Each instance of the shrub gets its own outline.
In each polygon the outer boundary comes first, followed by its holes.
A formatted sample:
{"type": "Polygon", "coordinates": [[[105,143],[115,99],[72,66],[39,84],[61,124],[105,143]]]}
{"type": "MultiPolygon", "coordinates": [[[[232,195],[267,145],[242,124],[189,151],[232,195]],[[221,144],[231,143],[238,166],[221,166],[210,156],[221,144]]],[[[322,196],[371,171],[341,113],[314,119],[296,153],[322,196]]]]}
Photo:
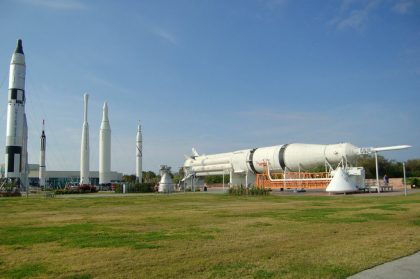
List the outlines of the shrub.
{"type": "Polygon", "coordinates": [[[408,178],[407,179],[407,185],[416,185],[416,188],[419,188],[420,187],[419,182],[420,184],[420,179],[416,177],[410,177],[408,178]]]}
{"type": "MultiPolygon", "coordinates": [[[[126,193],[149,193],[154,192],[154,184],[152,183],[137,183],[135,184],[126,184],[126,193]]],[[[122,193],[123,191],[123,185],[121,184],[117,184],[119,185],[115,185],[115,193],[122,193]]]]}
{"type": "Polygon", "coordinates": [[[152,183],[138,183],[134,185],[135,190],[141,193],[149,193],[154,192],[154,184],[152,183]]]}
{"type": "Polygon", "coordinates": [[[94,193],[98,192],[97,188],[95,186],[91,185],[79,185],[77,189],[79,193],[94,193]]]}
{"type": "Polygon", "coordinates": [[[116,184],[114,187],[114,192],[117,193],[122,193],[122,188],[123,188],[121,184],[116,184]]]}
{"type": "Polygon", "coordinates": [[[91,185],[82,185],[78,186],[70,186],[63,189],[58,189],[53,192],[57,195],[70,194],[91,193],[95,193],[99,191],[98,190],[95,186],[91,185]]]}
{"type": "Polygon", "coordinates": [[[0,197],[20,197],[21,195],[21,193],[20,192],[6,191],[2,191],[4,192],[0,192],[0,197]]]}
{"type": "Polygon", "coordinates": [[[228,191],[229,195],[235,195],[239,196],[244,195],[269,195],[270,193],[270,191],[268,189],[256,187],[255,186],[248,188],[245,187],[241,185],[242,186],[234,186],[230,187],[228,191]]]}

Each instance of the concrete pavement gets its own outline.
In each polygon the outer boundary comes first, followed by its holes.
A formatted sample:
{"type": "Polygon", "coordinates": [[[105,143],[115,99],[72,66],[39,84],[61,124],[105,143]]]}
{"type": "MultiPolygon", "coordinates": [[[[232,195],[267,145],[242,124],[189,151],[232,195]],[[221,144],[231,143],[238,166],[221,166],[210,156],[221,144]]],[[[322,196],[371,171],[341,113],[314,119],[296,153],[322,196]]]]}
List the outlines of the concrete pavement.
{"type": "Polygon", "coordinates": [[[420,278],[420,251],[410,256],[405,257],[386,263],[361,272],[347,278],[351,279],[393,279],[397,278],[410,279],[416,279],[420,278]]]}

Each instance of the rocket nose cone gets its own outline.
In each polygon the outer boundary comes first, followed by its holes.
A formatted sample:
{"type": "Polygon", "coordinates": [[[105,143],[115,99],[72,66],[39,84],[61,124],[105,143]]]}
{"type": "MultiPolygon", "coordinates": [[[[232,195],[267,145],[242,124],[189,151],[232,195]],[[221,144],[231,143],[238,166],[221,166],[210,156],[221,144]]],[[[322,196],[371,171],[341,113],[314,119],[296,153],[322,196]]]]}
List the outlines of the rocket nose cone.
{"type": "Polygon", "coordinates": [[[107,121],[108,121],[108,109],[107,102],[104,102],[103,109],[103,113],[102,122],[107,121]]]}
{"type": "Polygon", "coordinates": [[[16,50],[15,48],[15,53],[19,53],[24,54],[22,45],[22,41],[20,38],[17,43],[16,50]]]}

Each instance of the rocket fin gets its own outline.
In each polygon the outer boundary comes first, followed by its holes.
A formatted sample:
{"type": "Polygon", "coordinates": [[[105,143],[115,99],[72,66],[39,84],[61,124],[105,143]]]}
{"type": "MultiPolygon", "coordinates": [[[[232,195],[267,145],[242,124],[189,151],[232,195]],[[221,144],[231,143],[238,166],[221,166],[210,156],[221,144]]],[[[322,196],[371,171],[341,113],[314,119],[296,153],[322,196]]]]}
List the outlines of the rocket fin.
{"type": "Polygon", "coordinates": [[[192,157],[196,157],[200,156],[198,152],[197,152],[195,148],[192,148],[192,157]]]}

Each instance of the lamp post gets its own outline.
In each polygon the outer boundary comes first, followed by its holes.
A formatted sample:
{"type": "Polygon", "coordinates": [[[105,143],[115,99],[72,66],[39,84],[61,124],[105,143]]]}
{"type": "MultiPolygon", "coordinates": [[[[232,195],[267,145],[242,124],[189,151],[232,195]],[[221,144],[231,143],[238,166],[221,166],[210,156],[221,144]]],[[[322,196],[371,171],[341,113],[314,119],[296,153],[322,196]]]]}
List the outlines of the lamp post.
{"type": "Polygon", "coordinates": [[[407,188],[406,179],[406,175],[405,162],[401,163],[403,164],[403,177],[404,189],[404,193],[406,197],[407,195],[407,188]]]}
{"type": "Polygon", "coordinates": [[[378,193],[380,193],[379,177],[378,168],[378,164],[377,151],[374,152],[375,156],[375,160],[376,174],[376,184],[378,188],[378,193]]]}
{"type": "Polygon", "coordinates": [[[223,191],[224,193],[225,187],[225,183],[224,178],[225,174],[225,170],[223,169],[222,179],[222,183],[223,191]]]}

